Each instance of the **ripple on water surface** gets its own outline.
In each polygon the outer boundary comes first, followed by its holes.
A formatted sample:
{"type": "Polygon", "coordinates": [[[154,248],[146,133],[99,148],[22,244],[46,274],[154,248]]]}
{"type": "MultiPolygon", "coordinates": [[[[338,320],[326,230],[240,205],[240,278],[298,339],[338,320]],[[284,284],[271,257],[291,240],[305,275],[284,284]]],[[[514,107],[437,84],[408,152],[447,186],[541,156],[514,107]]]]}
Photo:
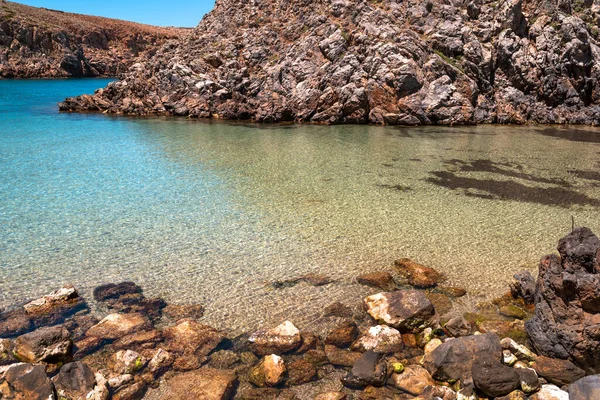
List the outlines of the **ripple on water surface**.
{"type": "Polygon", "coordinates": [[[94,115],[58,114],[52,104],[62,98],[102,85],[88,81],[2,82],[0,86],[0,299],[3,305],[37,296],[70,281],[86,292],[101,283],[133,279],[149,293],[180,303],[201,302],[207,306],[206,322],[238,332],[291,319],[301,327],[318,326],[323,308],[338,299],[353,304],[374,290],[355,284],[355,275],[378,270],[390,270],[393,259],[407,256],[447,273],[452,284],[464,286],[471,292],[467,303],[503,293],[512,274],[524,266],[534,272],[540,256],[555,249],[557,239],[569,231],[572,219],[599,232],[600,180],[598,173],[600,130],[589,128],[519,127],[406,128],[358,126],[257,125],[201,122],[178,119],[133,119],[94,115]],[[269,284],[311,272],[329,275],[335,282],[317,288],[304,283],[276,290],[269,284]],[[10,97],[11,90],[19,93],[22,105],[10,97]]]}

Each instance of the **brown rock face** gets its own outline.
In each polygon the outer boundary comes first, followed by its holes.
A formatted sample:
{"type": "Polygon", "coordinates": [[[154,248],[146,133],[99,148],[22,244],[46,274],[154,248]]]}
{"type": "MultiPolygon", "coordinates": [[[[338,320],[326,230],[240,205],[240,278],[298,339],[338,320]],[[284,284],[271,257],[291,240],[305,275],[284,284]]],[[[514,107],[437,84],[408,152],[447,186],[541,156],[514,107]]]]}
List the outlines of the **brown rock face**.
{"type": "Polygon", "coordinates": [[[191,31],[186,29],[163,28],[98,17],[67,13],[27,6],[7,1],[0,8],[0,78],[29,78],[115,76],[126,71],[128,67],[147,58],[158,48],[168,41],[185,35],[191,31]]]}
{"type": "Polygon", "coordinates": [[[600,332],[600,256],[600,240],[587,228],[578,228],[559,241],[558,249],[561,256],[552,255],[544,257],[540,262],[538,278],[535,291],[535,315],[524,324],[530,340],[537,353],[553,358],[571,359],[580,367],[589,372],[600,372],[600,343],[598,339],[600,332]]]}
{"type": "Polygon", "coordinates": [[[166,382],[164,395],[159,398],[162,400],[183,400],[194,399],[217,400],[224,400],[229,399],[233,392],[237,383],[237,379],[235,375],[232,371],[201,368],[201,369],[177,375],[166,382]]]}
{"type": "Polygon", "coordinates": [[[252,119],[259,122],[296,121],[323,123],[433,124],[514,123],[600,123],[598,75],[597,30],[585,22],[598,16],[591,2],[582,2],[581,7],[547,8],[519,0],[500,4],[487,0],[475,4],[410,1],[341,1],[269,0],[253,2],[238,0],[219,0],[193,33],[192,40],[180,40],[176,46],[165,46],[146,62],[131,68],[120,82],[113,83],[94,96],[69,99],[60,106],[65,110],[107,110],[112,113],[177,115],[198,118],[252,119]]]}

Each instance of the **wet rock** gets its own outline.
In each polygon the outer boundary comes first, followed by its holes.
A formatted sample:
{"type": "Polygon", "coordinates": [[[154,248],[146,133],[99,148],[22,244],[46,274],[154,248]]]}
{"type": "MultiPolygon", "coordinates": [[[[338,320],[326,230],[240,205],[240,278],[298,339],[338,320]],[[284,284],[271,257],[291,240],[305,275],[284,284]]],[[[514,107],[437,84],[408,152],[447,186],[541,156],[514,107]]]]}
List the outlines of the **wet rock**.
{"type": "Polygon", "coordinates": [[[502,315],[510,318],[525,319],[527,315],[525,311],[518,307],[513,305],[505,305],[499,308],[499,313],[502,315]]]}
{"type": "Polygon", "coordinates": [[[7,367],[4,377],[5,384],[0,385],[0,392],[4,398],[10,399],[27,400],[55,400],[54,388],[49,378],[47,377],[44,366],[40,365],[26,364],[15,364],[7,367]]]}
{"type": "Polygon", "coordinates": [[[146,393],[148,388],[143,382],[135,382],[130,385],[123,387],[112,396],[112,400],[141,400],[146,393]]]}
{"type": "Polygon", "coordinates": [[[232,371],[212,369],[208,368],[201,368],[201,369],[177,375],[166,381],[164,395],[159,397],[160,400],[183,400],[194,399],[217,400],[224,400],[228,399],[232,396],[237,384],[237,379],[235,375],[232,371]]]}
{"type": "Polygon", "coordinates": [[[151,373],[153,373],[154,377],[160,376],[170,369],[174,362],[174,358],[171,353],[159,347],[154,353],[148,363],[148,368],[151,373]]]}
{"type": "Polygon", "coordinates": [[[318,394],[317,394],[314,399],[315,400],[345,400],[347,397],[345,393],[339,392],[326,392],[318,394]]]}
{"type": "Polygon", "coordinates": [[[467,336],[471,334],[471,326],[469,322],[463,317],[456,317],[449,320],[443,327],[454,337],[467,336]]]}
{"type": "Polygon", "coordinates": [[[323,286],[333,282],[331,278],[325,275],[312,273],[311,273],[291,279],[280,281],[276,281],[272,283],[272,286],[277,289],[287,288],[292,287],[296,285],[301,282],[305,282],[310,285],[318,287],[319,286],[323,286]]]}
{"type": "Polygon", "coordinates": [[[591,375],[578,380],[575,382],[569,385],[568,389],[569,399],[574,400],[600,399],[600,375],[591,375]]]}
{"type": "Polygon", "coordinates": [[[302,354],[308,351],[316,348],[320,340],[318,336],[313,333],[309,332],[301,332],[302,343],[300,347],[295,350],[295,353],[302,354]]]}
{"type": "Polygon", "coordinates": [[[401,290],[393,292],[384,292],[367,297],[364,301],[368,313],[377,321],[391,326],[402,332],[410,332],[422,330],[426,326],[433,323],[435,315],[435,310],[433,305],[422,292],[415,290],[401,290]]]}
{"type": "Polygon", "coordinates": [[[3,313],[0,316],[0,337],[6,338],[7,337],[14,337],[34,329],[34,323],[31,317],[28,316],[23,309],[21,309],[3,313]]]}
{"type": "Polygon", "coordinates": [[[216,329],[202,324],[190,319],[180,321],[177,325],[163,329],[163,335],[166,340],[166,349],[170,351],[182,353],[194,354],[198,356],[205,356],[209,354],[222,342],[225,337],[224,333],[216,329]]]}
{"type": "Polygon", "coordinates": [[[530,400],[570,400],[569,394],[556,386],[552,385],[542,385],[541,389],[536,393],[530,396],[530,400]]]}
{"type": "Polygon", "coordinates": [[[352,320],[346,320],[341,322],[337,327],[330,331],[325,340],[325,343],[333,345],[340,348],[345,348],[349,347],[356,338],[359,332],[356,323],[352,320]]]}
{"type": "Polygon", "coordinates": [[[130,350],[120,350],[112,356],[111,361],[111,369],[115,372],[119,374],[132,374],[140,370],[147,364],[148,360],[140,354],[134,351],[130,350]]]}
{"type": "Polygon", "coordinates": [[[452,381],[461,380],[462,386],[468,386],[469,382],[472,382],[472,371],[473,361],[478,358],[487,357],[500,361],[502,356],[502,349],[498,336],[494,334],[484,334],[456,338],[445,342],[430,353],[426,354],[423,359],[423,365],[433,377],[434,379],[444,381],[452,381]]]}
{"type": "Polygon", "coordinates": [[[96,384],[95,374],[90,367],[83,363],[78,361],[78,362],[67,363],[61,368],[58,374],[52,380],[56,389],[59,399],[63,398],[73,400],[85,400],[88,393],[92,392],[96,384]]]}
{"type": "Polygon", "coordinates": [[[370,350],[381,354],[394,353],[400,351],[404,348],[404,343],[402,339],[402,336],[398,330],[385,325],[379,325],[368,328],[370,329],[362,335],[352,344],[351,349],[362,352],[370,350]]]}
{"type": "Polygon", "coordinates": [[[107,316],[98,323],[89,329],[86,334],[89,337],[94,337],[106,340],[113,340],[131,334],[135,332],[149,327],[150,325],[149,321],[142,315],[138,313],[123,314],[119,313],[115,313],[107,316]]]}
{"type": "Polygon", "coordinates": [[[124,282],[117,284],[111,283],[99,286],[95,288],[93,292],[93,296],[95,300],[101,302],[105,302],[109,300],[115,300],[128,295],[141,295],[143,292],[142,288],[133,282],[124,282]]]}
{"type": "Polygon", "coordinates": [[[250,382],[259,387],[269,386],[268,387],[276,386],[283,382],[287,370],[284,362],[282,358],[274,354],[263,357],[260,362],[249,371],[249,378],[250,382]]]}
{"type": "Polygon", "coordinates": [[[297,385],[301,385],[312,381],[317,377],[317,370],[315,366],[311,363],[302,359],[291,362],[287,367],[287,376],[286,385],[291,386],[297,385]]]}
{"type": "Polygon", "coordinates": [[[579,368],[571,362],[567,360],[555,359],[543,356],[537,356],[534,363],[531,366],[537,373],[540,376],[557,385],[567,385],[576,381],[584,377],[585,375],[585,371],[579,368]]]}
{"type": "Polygon", "coordinates": [[[381,355],[370,350],[363,354],[354,364],[351,371],[342,379],[342,383],[346,386],[352,388],[363,388],[369,386],[382,386],[385,384],[387,377],[387,364],[381,361],[381,355]]]}
{"type": "Polygon", "coordinates": [[[459,287],[445,286],[438,286],[437,289],[439,292],[444,294],[449,297],[454,298],[458,298],[463,296],[466,295],[467,291],[463,288],[459,287]]]}
{"type": "Polygon", "coordinates": [[[14,355],[14,349],[15,345],[13,340],[9,339],[0,339],[0,365],[8,365],[13,364],[18,362],[14,355]]]}
{"type": "Polygon", "coordinates": [[[375,272],[361,275],[357,277],[357,282],[364,285],[373,287],[381,289],[385,291],[392,291],[396,289],[396,283],[393,278],[391,274],[386,272],[375,272]]]}
{"type": "Polygon", "coordinates": [[[280,355],[294,350],[301,346],[302,340],[299,330],[289,321],[285,321],[284,323],[270,330],[264,331],[260,331],[253,333],[249,339],[252,349],[254,353],[260,356],[270,354],[276,354],[280,355]]]}
{"type": "Polygon", "coordinates": [[[535,286],[535,280],[529,271],[521,271],[513,276],[514,280],[510,283],[510,287],[511,293],[515,298],[522,298],[526,304],[534,304],[535,286]]]}
{"type": "Polygon", "coordinates": [[[435,382],[427,370],[418,365],[412,365],[406,367],[402,373],[394,373],[391,378],[394,386],[403,391],[415,396],[421,395],[427,386],[435,385],[435,382]]]}
{"type": "Polygon", "coordinates": [[[534,349],[539,354],[554,358],[566,359],[571,358],[582,368],[589,372],[600,371],[600,358],[596,357],[600,349],[600,343],[597,339],[598,331],[597,327],[600,320],[600,275],[595,268],[596,259],[600,246],[600,240],[587,228],[578,228],[559,241],[558,247],[560,258],[554,255],[544,257],[540,263],[535,295],[535,315],[525,323],[526,330],[534,349]]]}
{"type": "Polygon", "coordinates": [[[294,392],[290,390],[267,387],[262,388],[250,387],[241,388],[238,393],[241,400],[298,400],[294,392]]]}
{"type": "Polygon", "coordinates": [[[73,344],[73,357],[76,359],[80,359],[96,351],[102,347],[106,342],[106,341],[100,338],[94,337],[86,337],[78,341],[73,344]]]}
{"type": "Polygon", "coordinates": [[[69,332],[63,326],[56,326],[54,327],[48,327],[40,328],[30,333],[18,337],[15,341],[15,356],[20,360],[24,362],[57,364],[65,360],[69,357],[72,345],[69,332]]]}
{"type": "Polygon", "coordinates": [[[362,355],[362,353],[354,351],[344,350],[338,348],[332,345],[326,345],[324,349],[326,357],[332,365],[339,366],[352,367],[362,355]]]}
{"type": "Polygon", "coordinates": [[[472,364],[472,378],[475,387],[489,397],[497,397],[505,395],[520,388],[521,383],[519,374],[516,369],[503,365],[498,359],[485,355],[487,356],[481,356],[475,359],[472,364]]]}
{"type": "Polygon", "coordinates": [[[444,276],[432,268],[413,262],[412,260],[405,258],[394,261],[394,264],[401,275],[407,279],[410,285],[419,288],[426,288],[433,287],[444,280],[444,276]]]}
{"type": "Polygon", "coordinates": [[[157,330],[150,330],[148,331],[139,331],[123,337],[115,341],[111,346],[115,349],[134,349],[153,348],[157,343],[161,342],[163,338],[161,333],[157,330]]]}
{"type": "Polygon", "coordinates": [[[433,305],[435,309],[438,314],[443,315],[451,311],[453,306],[452,300],[444,294],[440,293],[426,293],[426,296],[430,301],[433,305]]]}
{"type": "Polygon", "coordinates": [[[534,369],[528,368],[515,368],[515,369],[519,375],[520,379],[521,389],[524,393],[530,394],[536,391],[540,388],[540,384],[539,379],[537,374],[534,369]]]}
{"type": "Polygon", "coordinates": [[[205,357],[201,357],[188,353],[181,356],[175,358],[173,365],[173,370],[182,372],[194,370],[200,368],[205,360],[205,357]]]}

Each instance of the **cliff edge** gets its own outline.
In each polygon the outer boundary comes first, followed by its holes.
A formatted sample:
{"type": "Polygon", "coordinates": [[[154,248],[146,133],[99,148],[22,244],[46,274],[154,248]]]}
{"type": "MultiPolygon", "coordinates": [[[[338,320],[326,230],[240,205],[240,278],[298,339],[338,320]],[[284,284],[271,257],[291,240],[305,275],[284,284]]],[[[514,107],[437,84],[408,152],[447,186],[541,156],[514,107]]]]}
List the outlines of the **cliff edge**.
{"type": "Polygon", "coordinates": [[[293,121],[300,122],[402,124],[557,123],[600,124],[599,50],[598,46],[600,7],[589,0],[410,0],[406,1],[386,0],[218,0],[214,10],[205,17],[191,35],[163,47],[147,61],[134,64],[120,81],[112,83],[94,95],[68,99],[59,106],[61,110],[78,111],[92,110],[136,115],[163,114],[204,118],[245,119],[260,122],[293,121]]]}
{"type": "Polygon", "coordinates": [[[178,38],[189,33],[191,29],[157,27],[111,19],[70,13],[22,5],[17,3],[0,1],[0,78],[37,78],[115,76],[126,71],[131,65],[140,60],[147,60],[163,45],[169,40],[178,38]]]}

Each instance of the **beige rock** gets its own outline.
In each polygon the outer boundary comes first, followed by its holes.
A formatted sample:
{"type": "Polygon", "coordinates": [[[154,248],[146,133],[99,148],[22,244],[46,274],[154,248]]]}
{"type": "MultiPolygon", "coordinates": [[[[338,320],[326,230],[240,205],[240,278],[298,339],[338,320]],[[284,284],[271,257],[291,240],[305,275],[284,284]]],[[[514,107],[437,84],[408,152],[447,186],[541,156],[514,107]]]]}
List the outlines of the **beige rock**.
{"type": "Polygon", "coordinates": [[[422,394],[425,388],[430,385],[434,385],[435,382],[427,370],[420,366],[416,365],[406,366],[403,372],[399,374],[395,373],[392,375],[391,379],[395,387],[416,396],[422,394]]]}
{"type": "Polygon", "coordinates": [[[116,339],[135,332],[149,325],[149,321],[141,314],[137,313],[130,313],[126,314],[116,313],[107,316],[97,324],[93,326],[87,331],[86,335],[109,340],[116,339]]]}
{"type": "Polygon", "coordinates": [[[282,358],[277,355],[273,354],[264,357],[259,363],[249,371],[249,378],[250,382],[259,387],[270,387],[275,386],[282,382],[285,376],[286,370],[285,364],[282,358]]]}
{"type": "Polygon", "coordinates": [[[379,325],[368,328],[370,329],[362,335],[351,345],[351,350],[364,351],[372,350],[378,353],[393,353],[402,350],[404,346],[401,333],[395,329],[385,325],[379,325]]]}
{"type": "Polygon", "coordinates": [[[276,354],[280,355],[298,348],[302,343],[302,339],[299,330],[289,321],[285,321],[280,325],[267,331],[259,331],[254,333],[249,339],[253,351],[259,355],[276,354]]]}

